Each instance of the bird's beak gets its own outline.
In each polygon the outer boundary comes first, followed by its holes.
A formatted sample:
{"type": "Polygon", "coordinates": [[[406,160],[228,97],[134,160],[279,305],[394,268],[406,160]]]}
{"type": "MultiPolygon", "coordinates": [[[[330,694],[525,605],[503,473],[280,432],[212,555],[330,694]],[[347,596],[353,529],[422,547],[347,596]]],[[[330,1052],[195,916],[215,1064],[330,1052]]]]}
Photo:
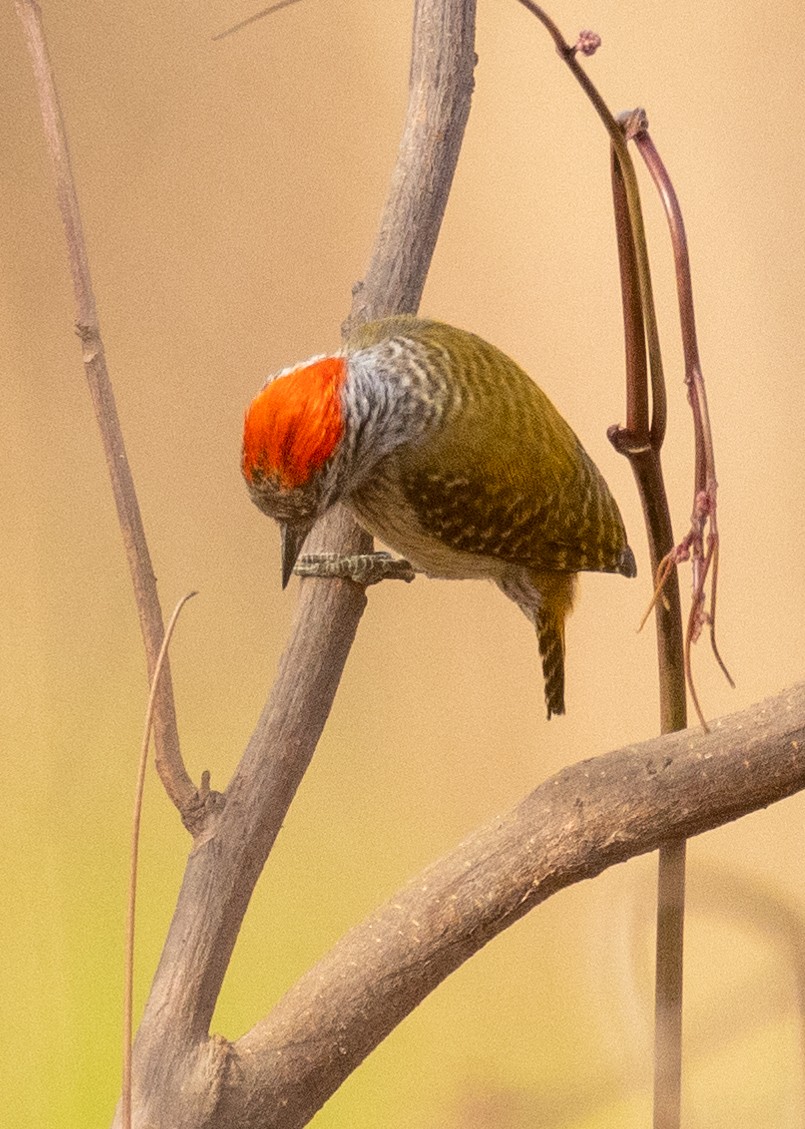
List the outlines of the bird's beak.
{"type": "Polygon", "coordinates": [[[313,524],[293,525],[282,523],[281,528],[282,580],[282,589],[286,587],[291,576],[302,546],[313,524]]]}

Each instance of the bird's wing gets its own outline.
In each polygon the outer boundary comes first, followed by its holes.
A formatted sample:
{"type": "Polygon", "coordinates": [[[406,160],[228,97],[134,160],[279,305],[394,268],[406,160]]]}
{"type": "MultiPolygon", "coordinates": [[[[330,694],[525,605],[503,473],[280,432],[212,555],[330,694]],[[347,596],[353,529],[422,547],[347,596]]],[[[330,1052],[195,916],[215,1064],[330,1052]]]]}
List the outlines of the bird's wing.
{"type": "Polygon", "coordinates": [[[475,399],[471,395],[458,416],[420,447],[410,447],[400,454],[398,468],[400,485],[426,532],[458,550],[484,554],[546,572],[607,571],[630,573],[634,564],[619,511],[607,485],[575,435],[544,393],[510,360],[495,350],[495,379],[501,382],[500,396],[487,392],[475,399]],[[501,373],[499,357],[508,363],[501,373]]]}

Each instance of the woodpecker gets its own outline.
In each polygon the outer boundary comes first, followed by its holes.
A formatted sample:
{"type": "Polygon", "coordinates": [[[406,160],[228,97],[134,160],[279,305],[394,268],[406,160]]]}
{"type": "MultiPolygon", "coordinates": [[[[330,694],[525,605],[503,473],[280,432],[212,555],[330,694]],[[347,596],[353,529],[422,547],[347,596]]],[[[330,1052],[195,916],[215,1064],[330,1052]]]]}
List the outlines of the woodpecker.
{"type": "Polygon", "coordinates": [[[564,713],[565,618],[571,609],[578,571],[600,571],[635,577],[636,565],[617,506],[602,476],[567,423],[539,387],[505,354],[475,335],[439,322],[402,314],[359,327],[338,354],[317,357],[270,377],[246,411],[241,469],[253,502],[282,526],[284,588],[305,539],[316,520],[338,501],[346,504],[364,528],[428,576],[448,578],[489,578],[520,607],[536,629],[543,670],[548,717],[564,713]]]}

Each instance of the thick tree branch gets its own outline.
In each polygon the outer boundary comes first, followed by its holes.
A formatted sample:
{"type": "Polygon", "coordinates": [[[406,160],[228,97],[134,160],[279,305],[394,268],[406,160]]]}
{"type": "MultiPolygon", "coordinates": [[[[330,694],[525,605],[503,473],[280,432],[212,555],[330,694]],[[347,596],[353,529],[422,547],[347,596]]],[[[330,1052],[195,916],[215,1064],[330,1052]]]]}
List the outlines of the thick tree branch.
{"type": "Polygon", "coordinates": [[[450,191],[469,112],[473,88],[475,0],[451,0],[443,4],[419,1],[415,6],[408,109],[398,155],[370,264],[365,279],[354,288],[352,310],[345,326],[345,337],[355,325],[394,313],[417,311],[450,191]]]}
{"type": "MultiPolygon", "coordinates": [[[[178,903],[139,1032],[135,1052],[135,1124],[175,1128],[206,1125],[215,1105],[225,1044],[205,1038],[215,1003],[250,896],[323,729],[365,602],[364,592],[349,581],[303,581],[295,622],[272,693],[225,796],[224,806],[197,842],[189,860],[178,903]]],[[[475,0],[416,0],[409,106],[397,166],[365,283],[357,288],[352,320],[417,308],[456,166],[472,90],[475,0]]],[[[366,538],[343,510],[322,521],[314,536],[328,548],[344,554],[367,550],[366,538]]]]}
{"type": "Polygon", "coordinates": [[[672,733],[573,765],[541,784],[516,808],[468,837],[455,851],[426,869],[373,915],[351,931],[293,987],[266,1019],[235,1043],[215,1129],[295,1129],[305,1123],[367,1054],[442,980],[505,928],[557,891],[627,859],[656,849],[666,840],[699,834],[791,795],[805,787],[805,684],[717,723],[709,735],[698,729],[672,733]]]}

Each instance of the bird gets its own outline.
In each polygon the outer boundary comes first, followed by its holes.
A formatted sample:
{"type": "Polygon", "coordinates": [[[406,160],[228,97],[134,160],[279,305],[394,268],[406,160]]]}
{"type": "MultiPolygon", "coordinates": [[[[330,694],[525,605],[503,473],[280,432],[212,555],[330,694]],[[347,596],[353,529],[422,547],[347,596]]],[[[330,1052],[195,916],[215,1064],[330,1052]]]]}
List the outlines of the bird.
{"type": "MultiPolygon", "coordinates": [[[[395,315],[367,323],[352,332],[340,352],[315,357],[270,377],[245,412],[241,469],[253,503],[282,527],[283,588],[292,574],[303,543],[315,522],[337,502],[346,505],[361,526],[428,577],[490,579],[522,610],[536,630],[548,717],[565,713],[565,620],[572,608],[578,572],[591,571],[636,576],[636,564],[616,502],[602,476],[568,424],[537,384],[506,354],[473,333],[414,315],[395,315]]],[[[348,557],[342,570],[322,567],[322,573],[351,576],[348,557]]]]}

